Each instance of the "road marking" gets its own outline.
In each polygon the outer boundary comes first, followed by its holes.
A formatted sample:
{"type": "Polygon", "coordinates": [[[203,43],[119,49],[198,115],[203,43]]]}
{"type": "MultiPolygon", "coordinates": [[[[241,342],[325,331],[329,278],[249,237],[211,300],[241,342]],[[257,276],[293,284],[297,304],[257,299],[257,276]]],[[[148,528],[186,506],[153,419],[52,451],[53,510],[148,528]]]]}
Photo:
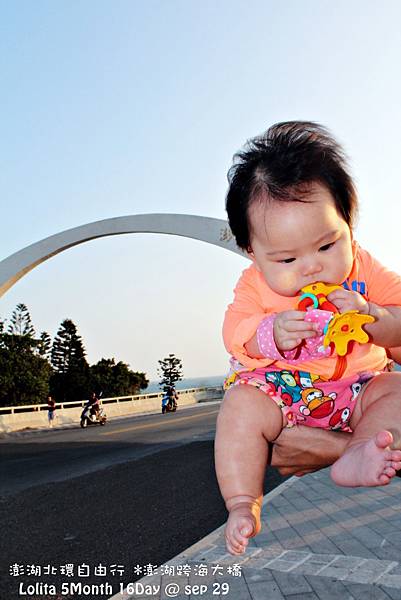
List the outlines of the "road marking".
{"type": "MultiPolygon", "coordinates": [[[[99,435],[113,435],[130,431],[137,431],[143,429],[155,428],[155,423],[150,423],[152,424],[140,425],[138,426],[134,425],[130,427],[118,429],[113,431],[107,432],[103,432],[99,435]]],[[[157,426],[162,425],[166,425],[173,424],[184,421],[193,420],[194,418],[198,418],[214,414],[218,411],[210,411],[212,412],[203,413],[196,415],[188,417],[177,417],[173,419],[163,422],[157,423],[157,426]]]]}

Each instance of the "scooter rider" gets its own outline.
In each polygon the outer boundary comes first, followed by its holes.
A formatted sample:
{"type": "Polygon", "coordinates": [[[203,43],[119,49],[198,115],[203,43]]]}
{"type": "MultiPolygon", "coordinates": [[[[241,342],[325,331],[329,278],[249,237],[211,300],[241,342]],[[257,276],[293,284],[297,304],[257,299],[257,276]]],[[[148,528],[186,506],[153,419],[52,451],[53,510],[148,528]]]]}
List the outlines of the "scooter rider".
{"type": "Polygon", "coordinates": [[[96,425],[96,424],[105,425],[107,418],[104,412],[103,407],[100,406],[99,400],[102,394],[101,392],[98,398],[95,392],[92,392],[90,399],[86,403],[81,414],[80,422],[81,428],[86,428],[89,424],[96,425]]]}
{"type": "Polygon", "coordinates": [[[164,394],[162,398],[162,413],[165,413],[167,411],[172,411],[176,410],[177,406],[178,395],[173,385],[170,385],[165,388],[164,394]]]}
{"type": "Polygon", "coordinates": [[[168,402],[169,402],[171,410],[173,408],[177,405],[178,395],[173,385],[171,385],[168,389],[167,393],[169,398],[168,402]]]}
{"type": "Polygon", "coordinates": [[[99,398],[97,397],[95,392],[93,392],[90,399],[89,400],[87,406],[90,407],[90,414],[91,416],[95,416],[96,420],[98,418],[98,414],[100,409],[99,398]]]}

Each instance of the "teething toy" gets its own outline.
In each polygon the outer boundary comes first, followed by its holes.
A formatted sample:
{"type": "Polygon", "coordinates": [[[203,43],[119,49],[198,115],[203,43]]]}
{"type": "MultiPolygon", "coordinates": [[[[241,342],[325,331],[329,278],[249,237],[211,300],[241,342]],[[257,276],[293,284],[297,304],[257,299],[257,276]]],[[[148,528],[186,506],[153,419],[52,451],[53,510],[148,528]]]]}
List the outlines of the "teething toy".
{"type": "Polygon", "coordinates": [[[333,343],[339,356],[344,356],[348,350],[348,343],[353,340],[363,344],[369,341],[369,337],[366,332],[362,329],[362,325],[376,321],[373,316],[359,313],[359,311],[355,310],[340,314],[334,314],[328,325],[326,334],[322,345],[326,347],[333,343]]]}
{"type": "Polygon", "coordinates": [[[369,337],[362,327],[364,325],[375,321],[374,317],[362,314],[355,310],[343,313],[339,313],[337,307],[330,302],[326,296],[333,291],[343,287],[336,285],[328,285],[321,282],[317,282],[301,289],[302,294],[297,305],[298,310],[309,311],[317,309],[334,313],[329,319],[326,324],[323,331],[324,334],[323,345],[326,349],[330,344],[333,344],[338,355],[343,356],[347,354],[348,350],[348,345],[350,341],[356,341],[362,344],[369,341],[369,337]]]}
{"type": "Polygon", "coordinates": [[[318,282],[304,287],[301,291],[303,292],[301,296],[298,305],[298,310],[307,311],[313,304],[313,307],[323,310],[328,310],[333,312],[337,312],[337,308],[327,299],[327,295],[337,289],[342,289],[341,286],[335,285],[327,285],[321,282],[318,282]]]}

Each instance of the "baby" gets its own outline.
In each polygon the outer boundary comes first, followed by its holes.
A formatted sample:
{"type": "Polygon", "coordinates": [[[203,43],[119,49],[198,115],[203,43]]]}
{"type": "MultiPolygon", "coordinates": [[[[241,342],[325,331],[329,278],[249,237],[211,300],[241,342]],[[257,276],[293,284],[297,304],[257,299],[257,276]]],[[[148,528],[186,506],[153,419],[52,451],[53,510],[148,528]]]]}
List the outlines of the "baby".
{"type": "MultiPolygon", "coordinates": [[[[387,348],[401,346],[401,278],[384,267],[354,240],[353,231],[357,210],[356,192],[341,148],[325,128],[313,122],[287,122],[274,125],[263,135],[250,141],[244,150],[237,154],[230,172],[226,206],[230,226],[239,247],[247,251],[252,263],[243,273],[236,287],[234,301],[227,309],[223,330],[225,345],[231,356],[231,370],[225,384],[227,390],[218,416],[215,449],[217,479],[229,514],[225,532],[227,548],[233,554],[244,553],[250,537],[259,533],[263,484],[270,442],[274,442],[283,429],[297,424],[353,433],[344,453],[331,467],[332,481],[343,486],[375,486],[388,484],[401,467],[400,435],[401,429],[401,373],[387,371],[387,348]],[[353,310],[374,317],[362,327],[369,337],[369,343],[350,342],[346,356],[339,356],[333,347],[324,348],[322,319],[311,319],[309,312],[297,309],[301,289],[318,282],[338,286],[327,297],[327,304],[342,313],[353,310]]],[[[327,323],[334,312],[327,310],[325,315],[317,311],[327,323]]]]}

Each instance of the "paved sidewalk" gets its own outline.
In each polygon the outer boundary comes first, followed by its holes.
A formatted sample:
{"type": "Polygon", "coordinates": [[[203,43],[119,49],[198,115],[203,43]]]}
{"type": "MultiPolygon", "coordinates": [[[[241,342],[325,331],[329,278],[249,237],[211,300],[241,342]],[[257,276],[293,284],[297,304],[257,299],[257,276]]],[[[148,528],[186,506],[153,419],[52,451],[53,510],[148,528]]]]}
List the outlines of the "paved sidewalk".
{"type": "Polygon", "coordinates": [[[124,594],[114,596],[112,600],[149,598],[163,600],[173,597],[179,600],[210,599],[224,596],[230,600],[341,600],[401,599],[401,479],[395,478],[389,486],[374,488],[341,488],[332,484],[327,469],[301,478],[292,477],[265,497],[262,514],[263,532],[253,539],[245,555],[236,558],[225,551],[223,526],[158,569],[158,575],[146,576],[134,584],[135,588],[124,594]],[[185,586],[206,586],[202,588],[192,587],[192,594],[185,586]],[[206,574],[202,576],[198,574],[202,566],[206,574]],[[175,574],[161,574],[170,571],[175,567],[175,574]],[[240,565],[240,577],[235,566],[240,565]]]}

